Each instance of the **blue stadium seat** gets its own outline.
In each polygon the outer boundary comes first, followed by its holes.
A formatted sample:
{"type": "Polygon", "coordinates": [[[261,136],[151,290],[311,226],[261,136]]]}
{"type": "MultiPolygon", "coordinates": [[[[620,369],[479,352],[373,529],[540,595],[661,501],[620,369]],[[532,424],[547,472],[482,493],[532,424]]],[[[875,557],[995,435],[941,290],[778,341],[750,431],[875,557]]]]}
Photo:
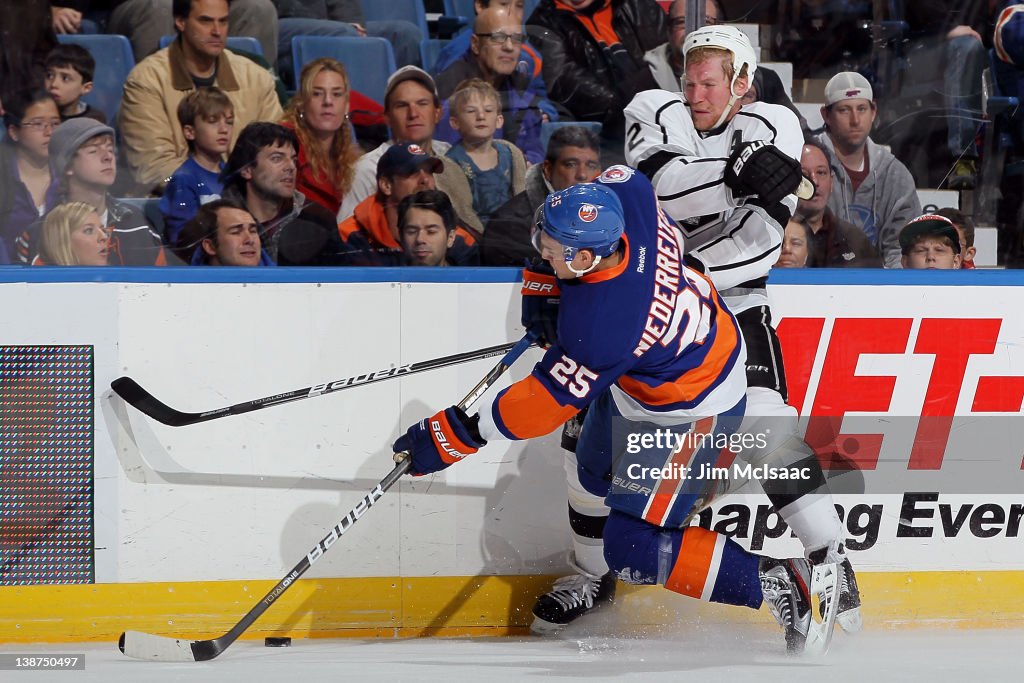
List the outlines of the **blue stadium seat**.
{"type": "MultiPolygon", "coordinates": [[[[261,43],[255,38],[250,36],[229,36],[226,43],[228,48],[234,51],[241,51],[265,57],[261,43]]],[[[166,48],[176,37],[176,35],[163,35],[158,43],[160,48],[166,48]]]]}
{"type": "Polygon", "coordinates": [[[83,97],[83,101],[104,113],[112,126],[116,122],[126,79],[135,64],[130,42],[124,35],[93,34],[59,34],[58,41],[67,44],[77,44],[87,49],[96,61],[92,91],[83,97]]]}
{"type": "Polygon", "coordinates": [[[591,130],[600,136],[602,124],[598,122],[572,121],[564,121],[552,122],[550,121],[541,123],[541,141],[542,149],[547,150],[547,147],[549,139],[556,129],[568,126],[576,126],[591,130]]]}
{"type": "Polygon", "coordinates": [[[433,67],[441,51],[450,41],[445,39],[426,39],[420,43],[420,51],[422,66],[428,72],[433,73],[433,67]]]}
{"type": "Polygon", "coordinates": [[[362,0],[362,5],[366,21],[406,20],[412,23],[420,29],[421,35],[425,38],[430,35],[427,24],[423,0],[362,0]]]}
{"type": "Polygon", "coordinates": [[[451,16],[461,16],[471,19],[475,16],[474,5],[474,0],[444,0],[443,6],[445,14],[451,16]]]}
{"type": "Polygon", "coordinates": [[[390,43],[383,38],[358,37],[295,36],[292,41],[292,51],[295,82],[299,82],[302,68],[305,64],[319,57],[332,57],[345,65],[349,77],[351,89],[359,92],[383,104],[385,87],[388,78],[396,70],[394,54],[390,43]]]}

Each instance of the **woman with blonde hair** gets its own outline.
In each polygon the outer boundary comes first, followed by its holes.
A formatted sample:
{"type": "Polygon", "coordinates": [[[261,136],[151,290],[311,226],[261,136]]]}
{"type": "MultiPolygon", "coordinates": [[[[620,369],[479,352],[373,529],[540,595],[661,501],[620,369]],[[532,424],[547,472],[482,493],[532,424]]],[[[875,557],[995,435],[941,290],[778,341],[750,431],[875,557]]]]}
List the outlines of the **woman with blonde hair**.
{"type": "Polygon", "coordinates": [[[32,265],[96,266],[106,266],[109,252],[109,235],[94,207],[82,202],[72,202],[58,205],[46,217],[42,227],[40,254],[33,260],[32,265]]]}
{"type": "Polygon", "coordinates": [[[343,197],[350,190],[354,175],[354,165],[360,155],[348,119],[350,91],[347,73],[344,66],[335,59],[324,57],[309,62],[302,69],[298,90],[286,109],[282,123],[295,131],[299,141],[296,188],[309,199],[323,206],[334,214],[338,212],[343,197]]]}

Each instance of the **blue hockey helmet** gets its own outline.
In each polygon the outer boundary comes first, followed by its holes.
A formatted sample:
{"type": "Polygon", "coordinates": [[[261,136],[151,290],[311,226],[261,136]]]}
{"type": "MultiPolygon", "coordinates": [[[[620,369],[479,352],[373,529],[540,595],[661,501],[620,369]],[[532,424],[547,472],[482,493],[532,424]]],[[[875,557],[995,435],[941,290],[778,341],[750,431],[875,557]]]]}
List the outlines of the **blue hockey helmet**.
{"type": "Polygon", "coordinates": [[[610,256],[617,250],[624,230],[625,217],[621,203],[615,192],[600,183],[583,183],[549,194],[538,213],[534,235],[534,246],[540,250],[539,236],[542,231],[563,246],[563,257],[567,264],[573,260],[580,249],[591,249],[598,259],[610,256]]]}

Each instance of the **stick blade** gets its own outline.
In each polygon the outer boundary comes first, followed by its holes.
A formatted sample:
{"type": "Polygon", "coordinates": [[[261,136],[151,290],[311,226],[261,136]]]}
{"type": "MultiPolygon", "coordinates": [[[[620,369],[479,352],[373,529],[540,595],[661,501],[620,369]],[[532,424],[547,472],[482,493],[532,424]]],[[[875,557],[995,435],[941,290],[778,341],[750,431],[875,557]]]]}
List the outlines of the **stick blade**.
{"type": "Polygon", "coordinates": [[[799,199],[808,200],[812,198],[816,191],[815,184],[804,175],[795,193],[799,199]]]}
{"type": "Polygon", "coordinates": [[[195,641],[191,641],[160,636],[134,631],[126,631],[120,636],[118,645],[121,652],[131,658],[142,660],[173,661],[179,662],[198,661],[193,649],[195,641]]]}
{"type": "Polygon", "coordinates": [[[198,415],[180,412],[168,406],[160,401],[130,377],[123,376],[111,381],[111,389],[125,401],[148,416],[170,426],[182,426],[191,424],[197,421],[198,415]]]}

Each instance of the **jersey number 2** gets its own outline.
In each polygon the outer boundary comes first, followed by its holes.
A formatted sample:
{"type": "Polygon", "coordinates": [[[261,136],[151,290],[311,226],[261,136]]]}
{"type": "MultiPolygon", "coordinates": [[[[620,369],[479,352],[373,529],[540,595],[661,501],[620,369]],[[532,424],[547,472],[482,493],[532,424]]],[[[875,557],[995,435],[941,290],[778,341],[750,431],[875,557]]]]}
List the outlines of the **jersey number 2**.
{"type": "Polygon", "coordinates": [[[590,381],[598,378],[597,374],[568,357],[564,355],[551,369],[549,374],[560,384],[566,387],[572,395],[580,399],[585,398],[591,389],[590,381]]]}

